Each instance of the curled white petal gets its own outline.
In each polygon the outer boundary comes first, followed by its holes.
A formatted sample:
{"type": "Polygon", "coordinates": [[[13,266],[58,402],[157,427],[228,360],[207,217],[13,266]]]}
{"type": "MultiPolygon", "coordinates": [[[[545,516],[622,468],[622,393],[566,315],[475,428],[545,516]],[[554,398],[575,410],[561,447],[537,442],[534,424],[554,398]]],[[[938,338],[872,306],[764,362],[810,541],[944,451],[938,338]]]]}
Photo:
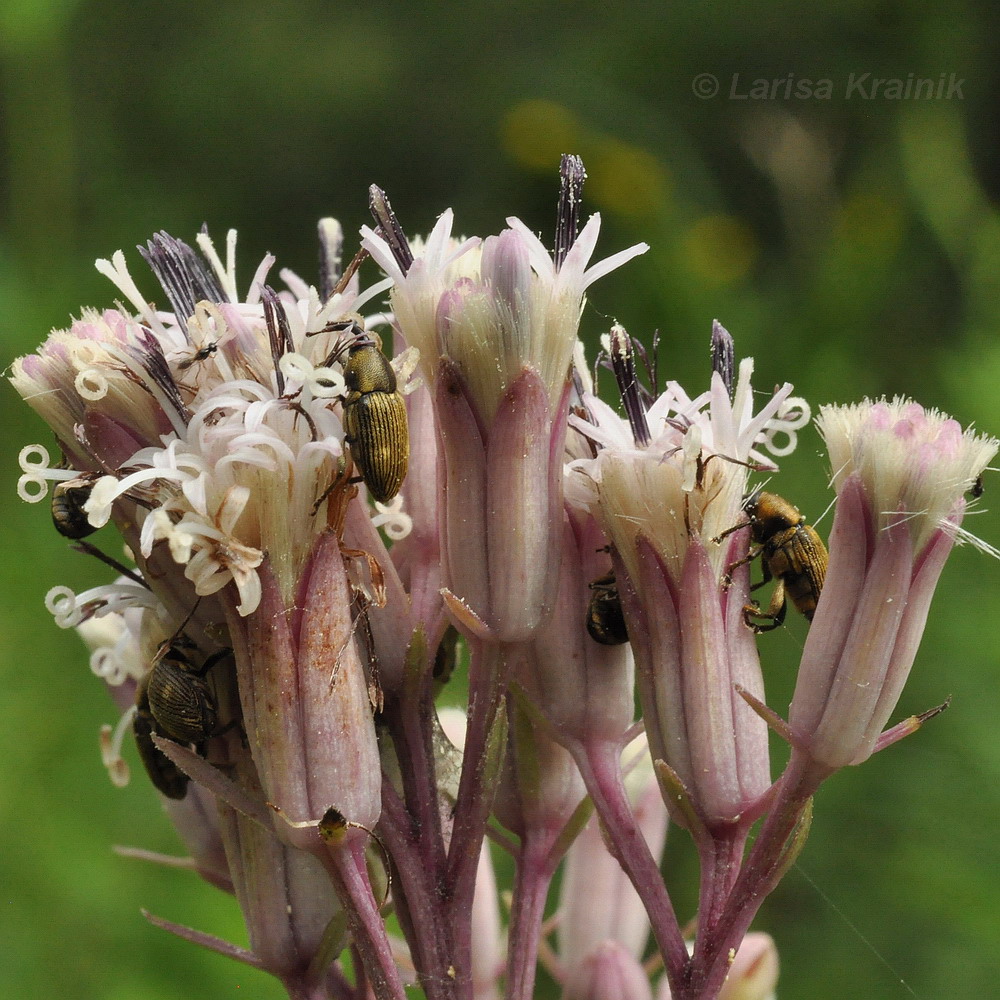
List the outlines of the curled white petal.
{"type": "Polygon", "coordinates": [[[36,503],[44,499],[48,492],[48,478],[35,474],[25,474],[18,478],[17,491],[18,497],[22,500],[29,503],[36,503]]]}
{"type": "Polygon", "coordinates": [[[82,612],[78,610],[75,592],[70,588],[63,586],[55,586],[46,593],[45,600],[45,607],[54,617],[57,625],[61,628],[70,628],[76,626],[82,618],[82,612]]]}
{"type": "Polygon", "coordinates": [[[407,537],[412,529],[412,518],[403,510],[404,496],[398,493],[388,505],[377,501],[374,504],[376,512],[371,518],[372,523],[376,528],[381,527],[389,538],[394,541],[407,537]]]}
{"type": "Polygon", "coordinates": [[[108,380],[98,369],[90,368],[80,372],[76,377],[74,385],[80,396],[89,401],[98,401],[106,396],[109,388],[108,380]]]}

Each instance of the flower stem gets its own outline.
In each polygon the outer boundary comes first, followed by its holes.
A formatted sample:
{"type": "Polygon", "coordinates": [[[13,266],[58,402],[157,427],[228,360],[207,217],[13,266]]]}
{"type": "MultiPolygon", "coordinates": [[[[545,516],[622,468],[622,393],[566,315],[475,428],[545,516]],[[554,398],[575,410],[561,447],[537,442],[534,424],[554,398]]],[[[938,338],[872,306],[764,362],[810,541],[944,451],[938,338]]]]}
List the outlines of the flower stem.
{"type": "Polygon", "coordinates": [[[446,857],[439,807],[431,724],[435,712],[428,671],[423,671],[419,678],[407,677],[401,701],[388,707],[387,717],[398,752],[397,756],[403,781],[406,807],[422,834],[417,842],[424,865],[430,870],[444,872],[446,857]]]}
{"type": "Polygon", "coordinates": [[[471,912],[479,854],[493,800],[496,775],[505,740],[498,729],[506,720],[500,712],[511,667],[520,647],[479,641],[473,644],[473,661],[471,665],[468,721],[462,770],[456,802],[454,825],[449,849],[445,899],[452,921],[455,947],[454,962],[459,981],[471,980],[471,925],[468,917],[471,912]]]}
{"type": "Polygon", "coordinates": [[[738,824],[708,831],[699,841],[698,847],[701,873],[698,916],[698,935],[702,935],[715,925],[720,918],[731,890],[739,874],[749,828],[738,824]]]}
{"type": "Polygon", "coordinates": [[[447,973],[452,964],[451,928],[437,891],[437,870],[425,866],[420,847],[422,836],[396,794],[388,778],[384,778],[382,796],[383,808],[378,833],[394,863],[394,882],[393,895],[400,924],[406,936],[420,981],[428,1000],[452,1000],[456,995],[456,981],[447,973]]]}
{"type": "Polygon", "coordinates": [[[829,768],[819,766],[794,749],[792,757],[780,781],[773,804],[718,916],[710,925],[700,928],[688,978],[676,988],[671,984],[676,1000],[713,1000],[722,988],[729,968],[730,956],[738,947],[764,899],[774,888],[787,866],[789,841],[799,825],[818,786],[831,772],[829,768]]]}
{"type": "Polygon", "coordinates": [[[508,939],[508,956],[505,1000],[532,1000],[537,966],[537,957],[546,900],[554,868],[551,853],[551,836],[536,836],[530,831],[526,834],[518,856],[508,939]]]}
{"type": "Polygon", "coordinates": [[[378,1000],[406,1000],[403,986],[392,952],[384,924],[367,875],[364,841],[368,834],[355,830],[348,830],[343,841],[329,845],[325,854],[321,856],[333,884],[342,901],[354,942],[378,1000]]]}
{"type": "Polygon", "coordinates": [[[681,931],[661,874],[637,823],[624,787],[619,758],[620,748],[616,743],[566,745],[577,763],[597,813],[607,833],[613,855],[633,884],[648,914],[653,932],[663,957],[672,990],[681,983],[688,965],[688,956],[681,931]]]}

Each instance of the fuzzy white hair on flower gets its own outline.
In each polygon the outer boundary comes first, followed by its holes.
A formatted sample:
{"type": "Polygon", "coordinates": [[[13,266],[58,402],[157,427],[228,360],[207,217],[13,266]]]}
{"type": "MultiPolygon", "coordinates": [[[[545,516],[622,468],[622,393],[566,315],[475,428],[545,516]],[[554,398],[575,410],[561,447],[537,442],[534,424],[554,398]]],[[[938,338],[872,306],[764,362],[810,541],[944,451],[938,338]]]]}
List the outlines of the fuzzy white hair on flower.
{"type": "Polygon", "coordinates": [[[838,489],[849,476],[858,475],[877,514],[877,528],[883,528],[903,516],[918,552],[936,530],[944,530],[992,555],[1000,555],[995,549],[953,523],[956,506],[964,503],[963,496],[973,485],[1000,448],[1000,440],[963,428],[955,419],[935,409],[926,409],[910,399],[898,396],[891,399],[866,400],[850,405],[821,407],[816,423],[830,454],[833,486],[838,489]]]}

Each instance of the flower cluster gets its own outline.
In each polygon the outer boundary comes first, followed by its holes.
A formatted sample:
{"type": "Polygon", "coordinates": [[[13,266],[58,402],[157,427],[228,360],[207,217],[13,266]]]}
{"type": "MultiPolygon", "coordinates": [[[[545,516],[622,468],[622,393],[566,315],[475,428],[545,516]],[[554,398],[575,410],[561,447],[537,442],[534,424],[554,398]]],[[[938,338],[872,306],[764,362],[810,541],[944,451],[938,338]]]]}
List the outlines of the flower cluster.
{"type": "Polygon", "coordinates": [[[414,982],[430,1000],[530,1000],[539,965],[561,986],[565,1000],[772,997],[778,975],[775,942],[749,925],[806,838],[813,792],[826,777],[914,731],[929,714],[886,728],[916,655],[935,584],[961,528],[965,501],[999,445],[905,399],[822,408],[817,423],[829,449],[837,506],[828,548],[787,500],[753,491],[752,478],[792,449],[811,412],[786,383],[764,398],[754,394],[752,359],[736,360],[732,337],[718,322],[712,330],[712,368],[699,394],[657,379],[655,360],[618,324],[603,340],[602,362],[615,373],[624,416],[596,396],[578,333],[590,284],[648,249],[643,243],[592,264],[601,220],[578,218],[584,175],[579,158],[564,156],[554,252],[517,219],[488,239],[454,239],[448,210],[425,240],[409,239],[378,187],[355,259],[342,268],[343,233],[333,219],[320,222],[321,272],[315,286],[284,270],[281,291],[269,286],[270,255],[239,292],[232,232],[223,259],[205,231],[194,247],[160,232],[139,250],[163,291],[159,308],[141,291],[120,252],[97,264],[121,295],[114,309],[89,311],[12,366],[11,383],[54,432],[60,455],[33,444],[21,450],[21,498],[50,501],[56,530],[115,570],[115,581],[77,594],[55,586],[46,601],[59,627],[78,629],[123,715],[101,733],[103,760],[117,785],[129,781],[128,734],[203,878],[235,895],[248,926],[248,950],[155,917],[155,924],[277,976],[293,998],[401,1000],[414,982]],[[755,634],[780,622],[787,600],[812,621],[787,722],[767,705],[755,634]],[[702,867],[696,935],[676,912],[659,867],[670,822],[693,838],[702,867]],[[791,761],[776,780],[770,771],[768,725],[791,744],[791,761]],[[756,558],[778,588],[766,612],[750,596],[756,558]],[[113,523],[129,553],[123,562],[86,539],[113,523]],[[510,852],[516,871],[510,894],[498,889],[492,852],[510,852]],[[456,669],[469,675],[465,710],[445,709],[456,669]],[[550,884],[563,871],[557,915],[545,920],[550,884]],[[384,276],[363,288],[359,276],[369,257],[384,276]]]}

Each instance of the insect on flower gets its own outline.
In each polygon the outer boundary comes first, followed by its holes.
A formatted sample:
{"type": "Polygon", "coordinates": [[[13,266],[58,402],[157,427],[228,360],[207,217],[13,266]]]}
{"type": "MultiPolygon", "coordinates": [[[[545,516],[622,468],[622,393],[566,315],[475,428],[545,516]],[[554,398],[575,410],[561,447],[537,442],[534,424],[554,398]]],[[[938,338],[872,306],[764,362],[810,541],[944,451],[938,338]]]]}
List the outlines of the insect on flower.
{"type": "Polygon", "coordinates": [[[83,478],[79,478],[57,483],[53,491],[51,510],[53,523],[57,531],[66,538],[77,540],[85,538],[97,530],[90,522],[84,508],[93,488],[93,482],[83,478]]]}
{"type": "Polygon", "coordinates": [[[184,650],[183,644],[176,638],[164,646],[149,672],[139,684],[133,730],[139,754],[154,786],[167,797],[181,799],[185,797],[188,779],[153,743],[152,736],[156,734],[184,743],[200,744],[211,737],[221,734],[215,700],[206,678],[207,673],[222,659],[232,652],[227,648],[208,657],[200,667],[195,665],[184,650]]]}
{"type": "Polygon", "coordinates": [[[727,576],[737,567],[760,557],[763,569],[763,580],[751,589],[756,589],[773,579],[777,581],[767,612],[762,612],[754,605],[748,605],[744,610],[745,623],[757,633],[769,631],[782,625],[789,598],[808,621],[812,620],[822,588],[828,564],[828,553],[825,545],[814,528],[807,524],[799,510],[782,497],[757,489],[744,501],[743,509],[749,519],[753,541],[759,546],[729,568],[727,576]],[[754,618],[769,620],[767,625],[754,618]]]}
{"type": "Polygon", "coordinates": [[[179,800],[185,798],[189,779],[155,744],[152,737],[156,731],[154,719],[149,709],[148,701],[141,688],[133,723],[133,733],[140,758],[152,784],[160,793],[169,798],[179,800]]]}
{"type": "Polygon", "coordinates": [[[346,349],[347,357],[342,370],[348,391],[344,404],[345,439],[350,448],[351,455],[373,499],[384,504],[397,495],[407,472],[409,449],[407,416],[403,399],[397,388],[396,374],[380,348],[380,344],[355,321],[348,321],[344,328],[354,338],[337,351],[327,364],[346,349]]]}
{"type": "Polygon", "coordinates": [[[613,570],[589,584],[592,593],[587,612],[586,625],[588,633],[593,640],[603,645],[620,645],[629,641],[628,634],[613,570]]]}
{"type": "Polygon", "coordinates": [[[180,362],[177,367],[179,371],[185,371],[195,365],[208,359],[217,351],[219,346],[217,342],[210,342],[196,350],[192,356],[180,362]]]}

